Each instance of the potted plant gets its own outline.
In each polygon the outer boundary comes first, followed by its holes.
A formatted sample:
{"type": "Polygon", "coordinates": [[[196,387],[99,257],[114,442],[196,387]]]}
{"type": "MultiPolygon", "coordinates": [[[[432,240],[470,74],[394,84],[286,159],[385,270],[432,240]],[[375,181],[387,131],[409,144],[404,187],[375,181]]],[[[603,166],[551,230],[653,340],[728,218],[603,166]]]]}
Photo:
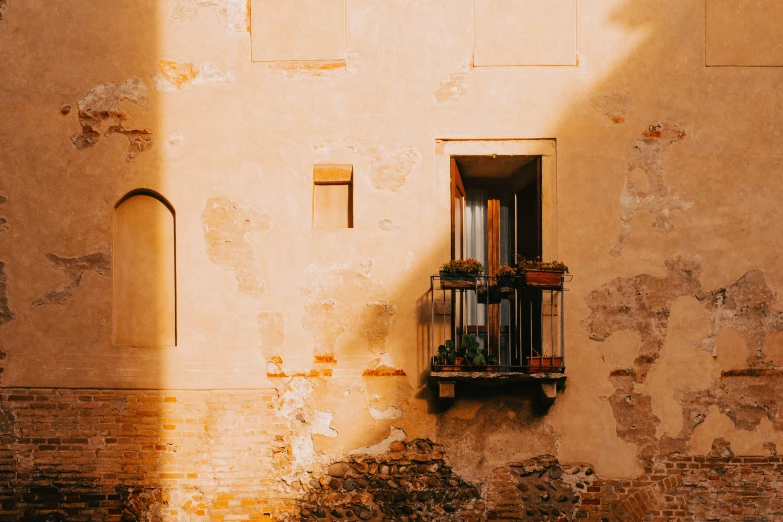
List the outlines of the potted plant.
{"type": "Polygon", "coordinates": [[[531,259],[525,258],[520,258],[517,263],[517,269],[520,275],[524,276],[522,283],[528,286],[562,286],[564,275],[568,273],[568,267],[563,263],[556,261],[543,262],[540,258],[531,259]]]}
{"type": "Polygon", "coordinates": [[[498,269],[495,275],[496,283],[499,290],[502,295],[507,296],[513,294],[515,285],[516,271],[515,269],[506,264],[502,264],[498,269]]]}
{"type": "Polygon", "coordinates": [[[540,355],[534,355],[531,357],[527,357],[527,365],[530,373],[539,372],[558,372],[563,370],[563,360],[562,356],[540,355]]]}
{"type": "Polygon", "coordinates": [[[488,285],[481,283],[477,288],[477,299],[479,303],[486,304],[496,304],[500,303],[501,299],[501,293],[498,287],[494,285],[488,285]]]}
{"type": "Polygon", "coordinates": [[[483,272],[484,268],[482,264],[473,258],[454,260],[450,261],[441,266],[440,271],[440,276],[441,288],[446,289],[468,289],[476,287],[477,277],[483,272]]]}
{"type": "Polygon", "coordinates": [[[448,339],[446,342],[438,347],[438,353],[435,357],[435,364],[441,366],[440,370],[445,371],[459,371],[462,364],[464,364],[464,359],[462,350],[457,350],[453,341],[448,339]]]}
{"type": "Polygon", "coordinates": [[[482,369],[488,365],[497,365],[497,357],[493,354],[486,354],[478,341],[468,334],[464,334],[462,337],[462,349],[465,355],[465,360],[468,365],[477,368],[482,368],[482,369]]]}

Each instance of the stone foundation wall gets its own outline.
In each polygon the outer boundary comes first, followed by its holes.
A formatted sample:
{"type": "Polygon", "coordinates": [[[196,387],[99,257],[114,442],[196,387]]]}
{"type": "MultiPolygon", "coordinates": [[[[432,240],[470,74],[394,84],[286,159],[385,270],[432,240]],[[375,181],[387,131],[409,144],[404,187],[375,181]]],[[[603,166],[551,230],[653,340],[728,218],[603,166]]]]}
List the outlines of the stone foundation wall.
{"type": "Polygon", "coordinates": [[[448,448],[424,439],[392,441],[372,454],[351,455],[327,463],[320,454],[304,462],[288,417],[301,424],[295,415],[280,415],[283,400],[274,389],[247,391],[151,391],[28,389],[3,389],[0,398],[0,521],[72,521],[347,520],[430,521],[449,520],[604,521],[780,520],[783,515],[783,459],[770,447],[770,456],[735,456],[726,441],[717,440],[708,456],[673,455],[646,461],[643,474],[634,480],[602,480],[587,463],[560,463],[552,456],[543,456],[497,468],[485,485],[470,483],[452,470],[448,448]]]}
{"type": "Polygon", "coordinates": [[[401,520],[436,521],[441,520],[475,522],[481,519],[486,505],[481,498],[481,488],[466,482],[458,477],[444,460],[443,447],[426,440],[419,439],[406,443],[396,441],[389,444],[389,451],[378,455],[359,455],[330,465],[322,478],[313,480],[308,484],[310,491],[300,502],[302,520],[401,520]]]}

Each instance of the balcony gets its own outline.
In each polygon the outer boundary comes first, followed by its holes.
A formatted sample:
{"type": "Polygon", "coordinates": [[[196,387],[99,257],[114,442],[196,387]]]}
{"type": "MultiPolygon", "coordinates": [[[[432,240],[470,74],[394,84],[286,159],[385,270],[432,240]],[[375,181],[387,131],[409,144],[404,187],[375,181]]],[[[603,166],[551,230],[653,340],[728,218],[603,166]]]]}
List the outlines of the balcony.
{"type": "Polygon", "coordinates": [[[502,386],[515,385],[539,387],[541,399],[545,405],[550,406],[565,383],[564,298],[565,283],[569,276],[558,273],[550,273],[541,279],[518,277],[511,282],[488,276],[468,276],[457,280],[436,275],[430,277],[430,311],[428,359],[430,366],[429,383],[441,399],[454,400],[457,390],[472,386],[502,386]],[[476,359],[473,353],[484,356],[476,359]]]}

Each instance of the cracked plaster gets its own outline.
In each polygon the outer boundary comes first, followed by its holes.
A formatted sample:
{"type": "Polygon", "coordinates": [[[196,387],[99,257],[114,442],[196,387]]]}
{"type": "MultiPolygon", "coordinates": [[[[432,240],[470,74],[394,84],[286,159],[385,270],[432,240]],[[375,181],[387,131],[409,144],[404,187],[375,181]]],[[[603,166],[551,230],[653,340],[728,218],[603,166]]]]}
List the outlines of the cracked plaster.
{"type": "Polygon", "coordinates": [[[179,62],[168,60],[158,60],[158,72],[151,76],[157,93],[172,93],[187,88],[214,83],[232,83],[236,80],[232,73],[223,73],[217,66],[208,63],[198,67],[192,62],[179,62]]]}
{"type": "Polygon", "coordinates": [[[98,252],[73,258],[62,257],[49,253],[45,257],[53,267],[64,272],[68,280],[60,286],[43,294],[29,305],[31,309],[48,304],[64,305],[74,294],[80,283],[85,271],[93,271],[104,277],[108,277],[111,269],[110,253],[106,252],[98,252]]]}
{"type": "Polygon", "coordinates": [[[699,346],[717,356],[715,339],[721,327],[730,327],[736,330],[745,338],[749,352],[748,361],[750,365],[762,364],[766,354],[766,340],[769,335],[783,330],[783,313],[772,309],[773,305],[778,301],[778,292],[769,286],[762,271],[754,270],[746,273],[736,282],[725,287],[700,295],[699,299],[708,312],[709,322],[709,331],[699,346]]]}
{"type": "Polygon", "coordinates": [[[468,82],[470,67],[468,64],[464,64],[455,72],[440,80],[439,88],[432,93],[438,103],[442,103],[456,101],[468,96],[469,92],[468,82]]]}
{"type": "Polygon", "coordinates": [[[370,179],[374,188],[381,190],[395,191],[403,186],[416,165],[421,161],[421,155],[416,149],[409,147],[399,150],[389,150],[381,146],[364,144],[353,140],[344,140],[337,144],[327,143],[314,147],[318,151],[325,152],[337,147],[343,147],[349,149],[355,153],[367,156],[370,160],[370,179]]]}
{"type": "Polygon", "coordinates": [[[1,326],[15,319],[16,315],[9,307],[8,289],[8,276],[6,270],[6,263],[0,260],[0,326],[1,326]]]}
{"type": "Polygon", "coordinates": [[[620,90],[610,90],[599,92],[591,96],[590,101],[592,107],[606,118],[606,121],[612,124],[625,124],[626,116],[632,107],[632,101],[628,92],[620,90]]]}
{"type": "Polygon", "coordinates": [[[126,160],[130,161],[143,152],[150,149],[154,142],[152,133],[146,130],[124,128],[124,122],[128,120],[129,115],[121,109],[121,102],[125,100],[142,107],[147,104],[147,88],[143,81],[135,77],[116,84],[105,83],[93,88],[77,103],[79,123],[82,129],[81,133],[71,135],[71,141],[76,149],[81,150],[93,147],[99,141],[102,131],[106,137],[116,133],[124,135],[128,140],[128,147],[126,151],[126,160]],[[107,120],[115,124],[110,125],[103,131],[104,124],[107,120]]]}
{"type": "Polygon", "coordinates": [[[305,314],[302,321],[302,327],[316,339],[315,355],[334,354],[337,347],[337,341],[344,333],[353,333],[354,346],[359,350],[365,349],[371,353],[379,353],[384,350],[396,311],[396,306],[388,302],[386,289],[382,285],[356,270],[341,266],[326,268],[311,265],[306,270],[306,285],[299,290],[305,305],[305,314]]]}
{"type": "Polygon", "coordinates": [[[247,0],[177,0],[170,13],[170,18],[179,21],[186,21],[198,19],[202,11],[211,10],[228,35],[242,35],[250,32],[250,17],[247,0]]]}
{"type": "Polygon", "coordinates": [[[315,77],[334,78],[354,75],[362,70],[363,60],[360,54],[353,52],[348,52],[343,60],[311,61],[301,60],[264,62],[268,71],[272,74],[286,79],[309,78],[315,77]]]}
{"type": "MultiPolygon", "coordinates": [[[[593,340],[602,341],[617,331],[630,330],[639,335],[638,351],[631,367],[613,369],[609,376],[615,392],[609,397],[619,438],[636,445],[638,458],[649,459],[657,455],[688,451],[694,431],[712,414],[710,433],[716,430],[715,411],[726,415],[738,430],[755,431],[762,422],[772,422],[779,430],[779,412],[783,405],[778,397],[783,393],[783,373],[764,361],[764,348],[767,337],[783,329],[779,313],[770,309],[777,300],[777,292],[767,285],[761,271],[749,271],[734,284],[711,292],[704,292],[699,281],[701,261],[695,256],[679,256],[666,261],[667,276],[656,277],[645,274],[629,278],[616,278],[588,296],[587,301],[592,313],[582,324],[593,340]],[[726,349],[716,350],[716,339],[721,331],[734,331],[742,336],[750,368],[736,368],[739,356],[726,349]]],[[[706,436],[701,435],[697,446],[703,451],[706,436]]]]}
{"type": "Polygon", "coordinates": [[[347,453],[350,455],[378,455],[389,451],[390,445],[395,442],[404,441],[406,437],[406,433],[403,429],[392,426],[390,430],[390,434],[378,443],[368,446],[363,446],[355,448],[347,453]]]}
{"type": "Polygon", "coordinates": [[[257,316],[258,323],[260,347],[263,355],[267,360],[279,359],[285,336],[285,314],[282,312],[263,312],[257,316]]]}
{"type": "MultiPolygon", "coordinates": [[[[6,232],[10,230],[10,225],[9,227],[8,220],[4,217],[0,216],[0,231],[6,232]]],[[[6,203],[7,199],[5,196],[0,195],[0,205],[6,203]]]]}
{"type": "Polygon", "coordinates": [[[664,180],[664,160],[670,148],[687,138],[685,130],[678,125],[663,123],[649,126],[642,136],[635,141],[633,151],[627,167],[626,179],[620,198],[621,209],[620,216],[620,232],[618,238],[610,251],[611,255],[618,256],[631,238],[631,220],[636,214],[645,213],[651,217],[653,229],[664,232],[671,231],[670,213],[674,210],[687,211],[694,204],[683,200],[664,180]]]}
{"type": "Polygon", "coordinates": [[[224,197],[211,197],[206,202],[201,218],[204,229],[204,240],[206,244],[206,253],[211,260],[223,269],[233,272],[237,281],[239,291],[258,298],[265,293],[266,287],[263,265],[255,246],[253,235],[268,231],[272,225],[272,220],[268,214],[243,205],[224,197]]]}
{"type": "Polygon", "coordinates": [[[388,231],[392,231],[398,228],[398,226],[394,224],[393,220],[387,219],[383,219],[378,222],[378,227],[382,230],[388,232],[388,231]]]}

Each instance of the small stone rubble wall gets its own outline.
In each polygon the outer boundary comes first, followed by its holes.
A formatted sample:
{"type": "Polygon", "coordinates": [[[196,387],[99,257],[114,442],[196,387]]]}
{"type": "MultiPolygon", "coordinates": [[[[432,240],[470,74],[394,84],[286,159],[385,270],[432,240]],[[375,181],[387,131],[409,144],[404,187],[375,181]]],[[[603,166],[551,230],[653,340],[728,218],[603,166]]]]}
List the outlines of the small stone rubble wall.
{"type": "Polygon", "coordinates": [[[299,502],[301,521],[333,520],[406,521],[479,521],[486,506],[480,497],[480,488],[465,482],[455,475],[444,460],[443,447],[421,438],[408,443],[394,442],[390,445],[389,452],[378,455],[359,455],[330,465],[322,477],[312,479],[309,485],[309,493],[299,502]]]}
{"type": "Polygon", "coordinates": [[[496,471],[491,481],[488,496],[488,508],[487,519],[492,520],[524,520],[528,521],[551,520],[563,521],[586,517],[586,511],[582,509],[583,494],[593,488],[593,484],[597,479],[591,467],[579,465],[561,465],[553,456],[544,456],[518,463],[513,463],[496,471]]]}

